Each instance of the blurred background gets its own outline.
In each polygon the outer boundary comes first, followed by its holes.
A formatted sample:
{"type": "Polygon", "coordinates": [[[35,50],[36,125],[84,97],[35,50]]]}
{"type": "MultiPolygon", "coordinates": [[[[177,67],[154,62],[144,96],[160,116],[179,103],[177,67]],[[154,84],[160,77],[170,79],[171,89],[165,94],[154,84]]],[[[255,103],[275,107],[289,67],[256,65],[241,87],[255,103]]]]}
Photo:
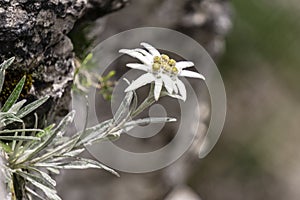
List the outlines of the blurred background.
{"type": "Polygon", "coordinates": [[[205,158],[201,160],[195,159],[195,155],[190,152],[167,169],[147,174],[131,174],[121,173],[121,178],[116,178],[107,173],[91,170],[84,172],[70,171],[60,178],[59,191],[64,199],[68,200],[85,199],[92,200],[96,199],[131,200],[157,200],[161,199],[172,200],[195,200],[199,199],[208,200],[279,200],[283,199],[298,200],[300,195],[299,187],[300,183],[300,102],[300,92],[299,88],[300,80],[300,21],[300,6],[298,1],[294,0],[279,1],[255,0],[242,1],[238,0],[193,0],[189,1],[173,0],[154,1],[140,0],[132,0],[128,6],[121,10],[97,21],[93,26],[88,29],[89,35],[96,43],[121,31],[142,26],[153,26],[166,27],[181,31],[195,39],[206,48],[217,64],[222,75],[226,88],[228,104],[227,118],[222,135],[212,152],[205,158]]]}

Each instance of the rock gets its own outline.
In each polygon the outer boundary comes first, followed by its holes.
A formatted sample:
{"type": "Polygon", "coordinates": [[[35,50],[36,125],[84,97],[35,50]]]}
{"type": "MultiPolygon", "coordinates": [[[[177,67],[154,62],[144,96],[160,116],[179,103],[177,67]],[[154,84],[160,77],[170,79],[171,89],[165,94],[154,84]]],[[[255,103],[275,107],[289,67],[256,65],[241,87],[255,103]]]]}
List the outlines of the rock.
{"type": "Polygon", "coordinates": [[[30,93],[25,97],[35,99],[47,95],[51,96],[51,100],[46,105],[43,109],[47,116],[49,122],[53,121],[55,116],[61,117],[67,113],[70,100],[70,89],[72,82],[74,67],[74,56],[72,43],[66,35],[73,27],[75,22],[82,14],[87,3],[86,0],[26,0],[12,0],[8,1],[0,0],[0,43],[1,47],[0,52],[0,62],[13,56],[17,58],[8,73],[16,74],[25,74],[33,78],[30,93]]]}

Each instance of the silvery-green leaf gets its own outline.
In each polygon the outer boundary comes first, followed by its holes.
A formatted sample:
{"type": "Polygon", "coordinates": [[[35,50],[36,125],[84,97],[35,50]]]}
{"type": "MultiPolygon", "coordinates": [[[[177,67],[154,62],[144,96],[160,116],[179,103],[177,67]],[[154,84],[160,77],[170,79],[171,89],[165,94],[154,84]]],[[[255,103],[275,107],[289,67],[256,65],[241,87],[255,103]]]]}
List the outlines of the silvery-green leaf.
{"type": "Polygon", "coordinates": [[[59,125],[54,129],[55,134],[53,135],[56,135],[63,136],[63,135],[66,131],[66,127],[70,125],[73,121],[75,115],[75,111],[74,110],[72,111],[65,116],[61,121],[59,125]]]}
{"type": "Polygon", "coordinates": [[[131,114],[136,110],[138,103],[138,97],[136,91],[133,91],[134,96],[132,101],[132,105],[130,109],[130,114],[131,114]]]}
{"type": "Polygon", "coordinates": [[[1,112],[7,112],[15,103],[19,97],[23,88],[26,78],[26,76],[23,76],[23,77],[16,86],[11,94],[1,109],[1,112]]]}
{"type": "Polygon", "coordinates": [[[0,66],[0,70],[4,71],[5,70],[14,62],[15,58],[16,57],[13,57],[9,58],[10,59],[4,61],[0,66]]]}
{"type": "Polygon", "coordinates": [[[103,169],[117,176],[119,176],[119,174],[117,172],[110,168],[96,161],[89,159],[88,159],[77,157],[73,158],[69,158],[72,160],[67,160],[64,162],[58,162],[40,163],[36,163],[35,166],[40,167],[49,167],[59,169],[88,169],[90,168],[103,169]]]}
{"type": "Polygon", "coordinates": [[[114,170],[101,163],[94,160],[82,158],[77,158],[80,160],[90,163],[102,168],[103,169],[117,176],[118,178],[119,176],[119,174],[114,170]]]}
{"type": "Polygon", "coordinates": [[[114,122],[115,124],[119,124],[122,120],[128,117],[130,113],[129,111],[130,109],[130,105],[132,101],[133,97],[133,92],[130,92],[126,93],[126,94],[119,107],[114,115],[114,122]]]}
{"type": "Polygon", "coordinates": [[[20,118],[22,118],[29,114],[33,111],[35,110],[43,104],[49,99],[49,96],[45,96],[47,97],[44,97],[33,102],[27,105],[18,111],[17,116],[20,118]]]}
{"type": "Polygon", "coordinates": [[[21,132],[36,132],[34,131],[44,132],[44,130],[40,129],[14,129],[12,130],[4,130],[0,131],[0,134],[10,133],[21,132]]]}
{"type": "Polygon", "coordinates": [[[42,200],[45,200],[44,197],[43,197],[28,187],[25,187],[25,190],[34,196],[37,197],[42,200]]]}
{"type": "Polygon", "coordinates": [[[113,141],[119,138],[122,133],[125,130],[123,129],[117,129],[115,130],[111,130],[110,132],[106,133],[104,137],[96,137],[92,139],[87,143],[84,145],[92,145],[97,143],[101,141],[106,141],[108,140],[113,141]]]}
{"type": "Polygon", "coordinates": [[[49,167],[46,168],[46,169],[51,172],[57,175],[60,174],[60,171],[57,169],[49,167]]]}
{"type": "Polygon", "coordinates": [[[42,161],[44,162],[48,162],[49,163],[50,162],[52,163],[57,162],[55,163],[60,162],[65,162],[66,160],[66,159],[71,158],[63,155],[63,154],[58,156],[57,156],[49,158],[49,159],[46,160],[48,161],[42,161]]]}
{"type": "MultiPolygon", "coordinates": [[[[15,155],[16,151],[15,152],[16,140],[13,140],[12,143],[12,151],[14,152],[13,155],[15,155]]],[[[15,132],[14,136],[17,136],[18,134],[19,133],[15,132]]]]}
{"type": "MultiPolygon", "coordinates": [[[[133,92],[132,104],[130,108],[130,113],[131,115],[133,111],[136,110],[138,102],[138,98],[137,94],[135,90],[131,91],[133,92]]],[[[126,78],[122,79],[129,85],[130,85],[130,83],[126,78]]]]}
{"type": "Polygon", "coordinates": [[[13,57],[3,62],[0,66],[0,93],[1,91],[3,86],[5,75],[5,71],[13,62],[15,58],[16,57],[13,57]]]}
{"type": "Polygon", "coordinates": [[[111,128],[112,122],[113,120],[111,119],[109,120],[107,120],[95,126],[88,128],[84,131],[83,132],[79,132],[78,134],[80,137],[80,139],[76,145],[76,147],[82,146],[83,145],[89,142],[89,140],[90,140],[96,137],[103,137],[110,126],[111,128]]]}
{"type": "Polygon", "coordinates": [[[18,171],[14,172],[31,182],[31,180],[33,180],[39,183],[52,190],[55,190],[54,184],[53,186],[48,180],[41,176],[36,175],[28,172],[18,170],[18,171]]]}
{"type": "Polygon", "coordinates": [[[53,141],[53,146],[58,146],[63,144],[67,142],[72,138],[68,137],[63,137],[57,136],[53,141]]]}
{"type": "Polygon", "coordinates": [[[8,111],[10,113],[16,114],[21,108],[24,104],[25,102],[26,104],[26,100],[24,100],[26,99],[22,100],[14,104],[8,111]]]}
{"type": "Polygon", "coordinates": [[[10,113],[6,113],[0,112],[0,128],[4,127],[9,124],[14,122],[18,122],[22,123],[23,121],[19,118],[14,115],[15,114],[10,113]]]}
{"type": "Polygon", "coordinates": [[[80,149],[77,149],[69,152],[63,155],[66,156],[72,157],[77,156],[82,153],[85,149],[84,148],[80,149]]]}
{"type": "MultiPolygon", "coordinates": [[[[106,137],[107,140],[113,141],[119,139],[121,135],[124,130],[125,129],[120,129],[122,130],[119,130],[115,132],[109,133],[106,137]]],[[[92,141],[92,143],[96,143],[100,140],[94,140],[96,141],[92,141]]]]}
{"type": "Polygon", "coordinates": [[[0,139],[5,140],[11,140],[26,141],[31,141],[35,140],[36,141],[40,141],[40,138],[31,136],[0,136],[0,139]]]}
{"type": "Polygon", "coordinates": [[[27,180],[33,185],[42,190],[47,197],[51,200],[61,200],[61,199],[57,194],[56,189],[46,180],[45,179],[34,175],[19,171],[15,172],[17,173],[21,176],[27,180]]]}
{"type": "Polygon", "coordinates": [[[48,182],[53,186],[56,186],[56,181],[54,179],[53,180],[51,176],[44,172],[34,167],[28,167],[28,169],[36,172],[48,182]]]}
{"type": "Polygon", "coordinates": [[[125,123],[123,127],[122,128],[126,131],[128,131],[137,126],[143,126],[148,124],[159,123],[175,122],[177,121],[176,118],[164,117],[150,117],[152,118],[148,118],[140,119],[136,120],[125,123]]]}
{"type": "Polygon", "coordinates": [[[59,146],[52,150],[46,153],[39,157],[37,157],[31,161],[34,163],[39,162],[41,162],[50,158],[54,156],[59,156],[70,151],[74,146],[75,144],[78,140],[78,138],[72,138],[71,140],[60,146],[59,146]]]}
{"type": "MultiPolygon", "coordinates": [[[[67,125],[68,126],[73,120],[75,112],[73,111],[71,112],[63,118],[59,125],[53,130],[50,130],[49,132],[49,136],[47,133],[47,138],[33,150],[31,152],[29,155],[24,155],[21,161],[21,162],[25,162],[25,161],[30,159],[36,156],[39,152],[43,150],[53,141],[55,137],[65,131],[67,125]]],[[[46,132],[48,131],[46,130],[45,130],[46,132]]]]}
{"type": "MultiPolygon", "coordinates": [[[[31,149],[35,149],[39,144],[40,146],[40,142],[37,142],[33,141],[31,142],[27,142],[24,146],[22,150],[22,157],[25,157],[34,151],[31,149]],[[32,150],[29,150],[30,149],[32,150]]],[[[43,129],[45,130],[40,131],[34,135],[36,136],[34,137],[38,137],[42,139],[43,140],[42,138],[47,136],[47,134],[49,134],[51,130],[54,126],[54,124],[51,125],[47,127],[43,129]]]]}

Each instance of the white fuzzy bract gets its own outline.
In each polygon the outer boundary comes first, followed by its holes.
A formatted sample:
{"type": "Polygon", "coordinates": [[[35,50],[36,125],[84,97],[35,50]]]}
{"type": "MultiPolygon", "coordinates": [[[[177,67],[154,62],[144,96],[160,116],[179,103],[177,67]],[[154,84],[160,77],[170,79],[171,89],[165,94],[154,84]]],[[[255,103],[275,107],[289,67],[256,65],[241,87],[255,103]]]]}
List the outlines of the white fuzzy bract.
{"type": "Polygon", "coordinates": [[[180,99],[185,101],[187,96],[186,91],[185,85],[178,77],[184,77],[197,78],[205,80],[204,76],[198,73],[191,71],[185,70],[185,68],[192,67],[194,66],[194,63],[189,61],[181,61],[177,62],[173,59],[170,59],[168,55],[162,54],[154,47],[147,43],[140,43],[145,49],[138,48],[136,49],[122,49],[118,52],[126,54],[132,57],[136,58],[143,63],[130,63],[125,66],[134,69],[145,71],[146,73],[142,75],[134,81],[126,88],[125,92],[131,91],[153,82],[155,83],[154,90],[154,97],[156,101],[159,99],[163,87],[165,88],[169,96],[180,99]]]}

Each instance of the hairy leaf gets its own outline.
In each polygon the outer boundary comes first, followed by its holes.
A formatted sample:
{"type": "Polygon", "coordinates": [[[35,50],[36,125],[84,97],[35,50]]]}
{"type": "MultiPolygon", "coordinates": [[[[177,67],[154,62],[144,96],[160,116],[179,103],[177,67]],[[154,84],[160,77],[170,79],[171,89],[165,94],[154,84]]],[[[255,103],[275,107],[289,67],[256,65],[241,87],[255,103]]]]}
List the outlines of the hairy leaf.
{"type": "Polygon", "coordinates": [[[0,93],[2,90],[3,85],[4,81],[5,75],[5,70],[12,64],[15,59],[15,57],[13,57],[3,62],[0,66],[0,93]]]}
{"type": "Polygon", "coordinates": [[[29,114],[35,110],[43,104],[49,99],[49,96],[45,96],[47,97],[44,97],[33,102],[27,105],[21,109],[17,112],[17,116],[20,118],[22,118],[29,114]]]}
{"type": "Polygon", "coordinates": [[[16,86],[11,94],[5,103],[1,110],[1,112],[7,112],[15,103],[18,99],[20,95],[24,85],[26,78],[26,76],[23,76],[23,77],[16,86]]]}

